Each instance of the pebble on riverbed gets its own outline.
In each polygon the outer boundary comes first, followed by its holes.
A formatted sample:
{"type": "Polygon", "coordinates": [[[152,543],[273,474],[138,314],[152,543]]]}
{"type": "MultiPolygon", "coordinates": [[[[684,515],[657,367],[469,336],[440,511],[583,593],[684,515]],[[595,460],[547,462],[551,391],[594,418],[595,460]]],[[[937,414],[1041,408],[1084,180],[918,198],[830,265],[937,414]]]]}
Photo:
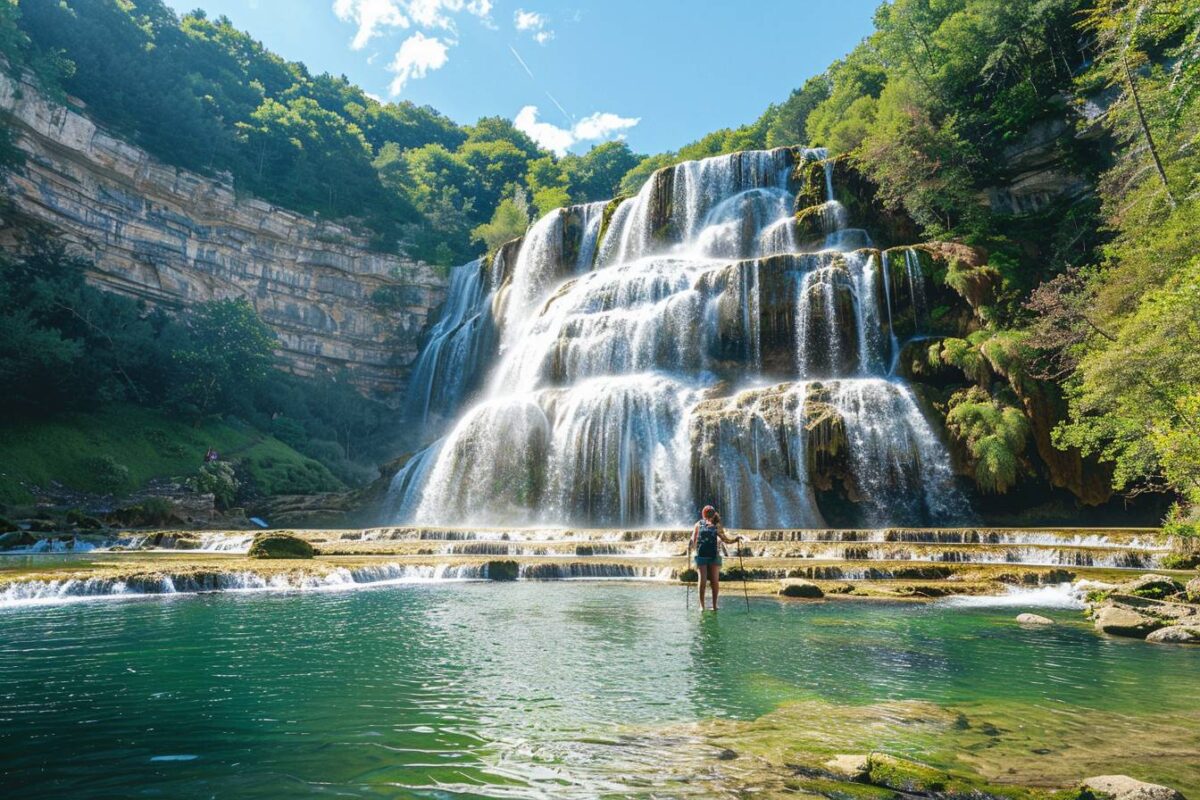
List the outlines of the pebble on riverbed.
{"type": "Polygon", "coordinates": [[[1055,625],[1054,620],[1034,613],[1021,613],[1016,618],[1017,622],[1024,625],[1055,625]]]}

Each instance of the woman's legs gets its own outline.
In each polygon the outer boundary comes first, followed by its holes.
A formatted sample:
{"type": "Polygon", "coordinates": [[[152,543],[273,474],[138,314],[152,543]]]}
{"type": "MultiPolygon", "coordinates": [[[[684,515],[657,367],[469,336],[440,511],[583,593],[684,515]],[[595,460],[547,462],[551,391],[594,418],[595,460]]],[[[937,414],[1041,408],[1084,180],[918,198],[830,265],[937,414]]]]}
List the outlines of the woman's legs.
{"type": "Polygon", "coordinates": [[[711,584],[712,610],[717,610],[718,606],[719,580],[720,566],[714,563],[707,566],[706,569],[709,573],[709,580],[711,584]]]}
{"type": "Polygon", "coordinates": [[[699,607],[701,612],[704,612],[704,607],[706,584],[706,579],[709,567],[706,565],[697,567],[697,571],[699,578],[699,607]]]}

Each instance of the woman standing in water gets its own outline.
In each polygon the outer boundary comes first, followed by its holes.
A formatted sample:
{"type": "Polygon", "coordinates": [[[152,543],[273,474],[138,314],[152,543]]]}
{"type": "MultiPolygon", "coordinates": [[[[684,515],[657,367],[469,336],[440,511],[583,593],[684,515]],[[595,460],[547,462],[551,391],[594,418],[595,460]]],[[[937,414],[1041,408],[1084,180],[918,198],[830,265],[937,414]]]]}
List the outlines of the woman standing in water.
{"type": "Polygon", "coordinates": [[[742,537],[731,537],[726,534],[719,515],[713,506],[707,506],[702,511],[701,518],[694,526],[691,541],[695,554],[695,564],[699,577],[700,610],[704,612],[704,603],[706,583],[711,583],[712,610],[717,611],[720,577],[720,569],[722,561],[718,542],[733,543],[741,541],[742,537]]]}

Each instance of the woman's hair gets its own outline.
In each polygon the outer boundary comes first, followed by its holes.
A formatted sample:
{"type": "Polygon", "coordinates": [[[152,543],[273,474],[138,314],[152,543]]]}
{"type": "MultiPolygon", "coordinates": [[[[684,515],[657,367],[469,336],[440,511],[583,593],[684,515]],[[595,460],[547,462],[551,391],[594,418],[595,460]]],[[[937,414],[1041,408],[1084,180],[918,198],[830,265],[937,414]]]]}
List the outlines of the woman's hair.
{"type": "Polygon", "coordinates": [[[721,519],[720,513],[714,510],[712,514],[711,521],[714,524],[719,526],[722,524],[721,519]]]}
{"type": "Polygon", "coordinates": [[[711,521],[715,519],[719,520],[719,516],[713,506],[709,505],[704,507],[702,511],[702,518],[711,521]]]}

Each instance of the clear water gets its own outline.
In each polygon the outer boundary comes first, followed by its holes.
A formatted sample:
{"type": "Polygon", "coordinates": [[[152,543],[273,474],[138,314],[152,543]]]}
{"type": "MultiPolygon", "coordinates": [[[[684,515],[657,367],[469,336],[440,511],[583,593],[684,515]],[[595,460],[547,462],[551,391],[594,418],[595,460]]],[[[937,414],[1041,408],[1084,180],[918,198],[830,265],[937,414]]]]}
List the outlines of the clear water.
{"type": "Polygon", "coordinates": [[[751,770],[757,754],[792,745],[820,752],[893,751],[1000,779],[1055,783],[1116,771],[1171,782],[1186,793],[1200,788],[1200,652],[1097,637],[1074,611],[1041,610],[1064,623],[1049,629],[1024,629],[1011,621],[1021,607],[956,607],[844,602],[802,605],[755,597],[750,615],[732,591],[718,614],[685,613],[682,587],[562,583],[425,585],[330,593],[215,595],[0,610],[0,785],[18,788],[20,797],[485,797],[706,796],[735,791],[736,770],[751,770]],[[740,752],[733,762],[714,758],[723,746],[740,752]]]}

